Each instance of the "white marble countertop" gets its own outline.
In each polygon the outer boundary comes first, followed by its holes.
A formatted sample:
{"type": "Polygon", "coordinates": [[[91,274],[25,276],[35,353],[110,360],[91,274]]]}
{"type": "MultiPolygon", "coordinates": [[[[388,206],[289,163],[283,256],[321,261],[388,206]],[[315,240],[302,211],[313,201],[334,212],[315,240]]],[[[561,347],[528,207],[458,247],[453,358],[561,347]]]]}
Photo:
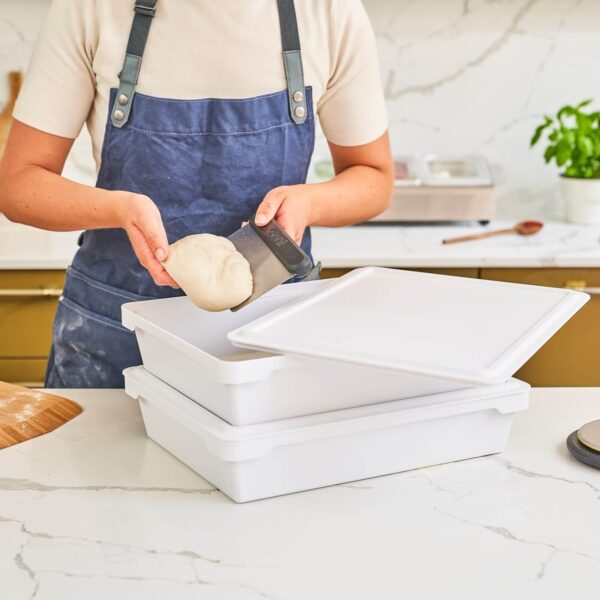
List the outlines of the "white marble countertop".
{"type": "MultiPolygon", "coordinates": [[[[365,225],[337,229],[313,228],[314,255],[327,268],[344,268],[374,265],[380,266],[414,268],[443,267],[600,267],[600,227],[593,226],[587,227],[551,222],[540,233],[530,237],[508,236],[447,246],[440,242],[446,237],[483,230],[480,226],[458,225],[419,225],[409,226],[387,225],[365,225]]],[[[0,269],[64,269],[69,265],[77,248],[78,232],[52,233],[21,226],[0,228],[0,269]]],[[[496,221],[486,228],[502,228],[514,224],[507,221],[496,221]]]]}
{"type": "Polygon", "coordinates": [[[577,226],[559,222],[548,222],[540,233],[530,236],[509,235],[451,245],[442,245],[442,239],[492,229],[500,229],[514,226],[514,221],[496,221],[485,227],[474,225],[420,225],[406,226],[373,224],[336,229],[313,228],[314,255],[327,268],[359,267],[373,265],[391,267],[420,268],[435,267],[445,268],[488,267],[600,267],[600,226],[577,226]]]}
{"type": "Polygon", "coordinates": [[[26,226],[9,223],[0,214],[0,269],[13,270],[28,270],[38,269],[42,270],[59,269],[65,269],[71,262],[77,248],[77,239],[80,232],[49,232],[26,226]]]}
{"type": "Polygon", "coordinates": [[[517,414],[507,450],[501,455],[472,460],[241,505],[236,505],[146,437],[137,404],[121,391],[68,391],[63,394],[83,403],[86,412],[53,433],[0,451],[0,577],[3,594],[11,600],[150,599],[231,599],[324,600],[460,598],[478,600],[588,598],[600,585],[600,473],[573,460],[565,449],[565,437],[583,423],[600,416],[600,389],[534,389],[530,411],[517,414]]]}
{"type": "MultiPolygon", "coordinates": [[[[530,237],[512,235],[447,246],[441,243],[444,238],[487,229],[510,227],[514,221],[496,221],[485,227],[474,225],[363,225],[338,229],[313,227],[314,255],[327,268],[345,268],[375,265],[380,266],[413,268],[524,267],[600,267],[600,226],[577,226],[551,220],[540,233],[530,237]]],[[[0,221],[0,269],[64,269],[69,265],[77,248],[78,232],[54,233],[0,221]]]]}

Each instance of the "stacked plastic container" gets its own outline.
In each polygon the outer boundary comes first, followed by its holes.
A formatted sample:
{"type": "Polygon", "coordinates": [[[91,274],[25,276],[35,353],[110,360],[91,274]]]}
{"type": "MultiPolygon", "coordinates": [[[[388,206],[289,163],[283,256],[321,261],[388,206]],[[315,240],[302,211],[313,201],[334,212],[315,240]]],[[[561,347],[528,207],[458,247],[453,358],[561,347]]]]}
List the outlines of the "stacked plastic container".
{"type": "Polygon", "coordinates": [[[562,289],[529,286],[377,268],[363,268],[338,279],[281,286],[238,312],[209,313],[198,309],[186,297],[126,304],[123,308],[123,325],[136,332],[144,365],[125,370],[126,392],[139,400],[148,435],[236,501],[242,502],[498,452],[505,448],[513,414],[528,407],[529,386],[510,377],[538,349],[589,299],[585,294],[562,289]]]}

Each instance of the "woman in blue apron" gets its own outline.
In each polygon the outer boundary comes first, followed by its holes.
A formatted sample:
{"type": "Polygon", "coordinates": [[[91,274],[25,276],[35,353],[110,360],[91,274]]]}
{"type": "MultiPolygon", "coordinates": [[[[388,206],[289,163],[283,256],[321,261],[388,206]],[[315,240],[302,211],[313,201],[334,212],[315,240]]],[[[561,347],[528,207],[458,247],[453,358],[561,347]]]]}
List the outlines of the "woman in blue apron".
{"type": "MultiPolygon", "coordinates": [[[[133,5],[132,25],[117,88],[110,89],[109,107],[97,183],[98,191],[131,192],[118,207],[103,208],[101,196],[90,196],[84,210],[119,217],[102,216],[90,226],[88,215],[64,229],[87,229],[80,237],[80,246],[68,270],[53,329],[53,344],[46,376],[46,387],[123,387],[122,369],[142,362],[134,335],[120,325],[121,305],[126,302],[176,296],[182,293],[160,265],[168,253],[168,244],[190,234],[205,233],[228,236],[256,212],[258,225],[274,218],[310,253],[311,244],[309,224],[341,225],[367,219],[385,208],[390,196],[391,164],[386,134],[374,142],[372,148],[331,148],[338,176],[331,183],[304,187],[315,141],[315,117],[311,87],[305,83],[294,0],[273,0],[273,11],[278,9],[286,89],[250,98],[180,100],[141,94],[136,88],[152,23],[159,8],[156,0],[138,0],[133,5]],[[361,166],[352,156],[366,156],[361,166]]],[[[2,195],[3,209],[10,218],[40,226],[37,199],[30,199],[35,208],[28,210],[19,196],[25,186],[41,182],[20,180],[2,195]]],[[[44,133],[17,121],[0,176],[10,183],[17,179],[21,145],[44,133]]],[[[46,171],[61,173],[50,165],[46,171]]]]}

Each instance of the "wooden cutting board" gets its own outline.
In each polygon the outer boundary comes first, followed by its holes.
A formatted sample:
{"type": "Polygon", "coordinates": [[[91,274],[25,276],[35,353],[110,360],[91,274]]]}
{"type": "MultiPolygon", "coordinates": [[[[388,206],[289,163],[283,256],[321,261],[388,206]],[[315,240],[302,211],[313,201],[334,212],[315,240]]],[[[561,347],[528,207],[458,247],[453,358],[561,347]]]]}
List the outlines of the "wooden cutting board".
{"type": "Polygon", "coordinates": [[[9,100],[0,114],[0,156],[1,158],[6,143],[12,122],[12,115],[17,97],[22,85],[23,79],[23,74],[19,71],[14,71],[9,73],[9,100]]]}
{"type": "Polygon", "coordinates": [[[0,449],[28,440],[51,431],[70,420],[82,412],[82,406],[68,399],[0,381],[0,449]]]}

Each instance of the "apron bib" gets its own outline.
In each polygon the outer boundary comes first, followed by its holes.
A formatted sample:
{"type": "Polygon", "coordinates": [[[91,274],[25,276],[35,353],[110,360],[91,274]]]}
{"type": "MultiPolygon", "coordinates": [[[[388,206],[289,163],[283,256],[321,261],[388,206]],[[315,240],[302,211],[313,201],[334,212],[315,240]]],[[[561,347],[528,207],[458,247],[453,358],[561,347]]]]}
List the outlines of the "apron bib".
{"type": "MultiPolygon", "coordinates": [[[[293,0],[278,0],[287,90],[246,99],[223,99],[178,100],[154,97],[134,92],[157,0],[137,0],[132,27],[118,90],[112,89],[97,187],[109,190],[126,190],[150,196],[159,208],[170,243],[191,234],[206,233],[228,236],[252,216],[268,191],[280,185],[305,183],[314,144],[314,117],[311,89],[304,86],[299,39],[293,0]]],[[[121,325],[121,305],[127,302],[183,295],[180,290],[155,285],[149,274],[138,262],[125,231],[120,228],[85,231],[80,240],[80,247],[67,273],[64,292],[59,302],[53,328],[53,344],[46,374],[46,387],[110,388],[124,386],[122,370],[142,362],[134,334],[121,325]]],[[[310,254],[310,233],[308,229],[301,245],[310,254]]]]}

